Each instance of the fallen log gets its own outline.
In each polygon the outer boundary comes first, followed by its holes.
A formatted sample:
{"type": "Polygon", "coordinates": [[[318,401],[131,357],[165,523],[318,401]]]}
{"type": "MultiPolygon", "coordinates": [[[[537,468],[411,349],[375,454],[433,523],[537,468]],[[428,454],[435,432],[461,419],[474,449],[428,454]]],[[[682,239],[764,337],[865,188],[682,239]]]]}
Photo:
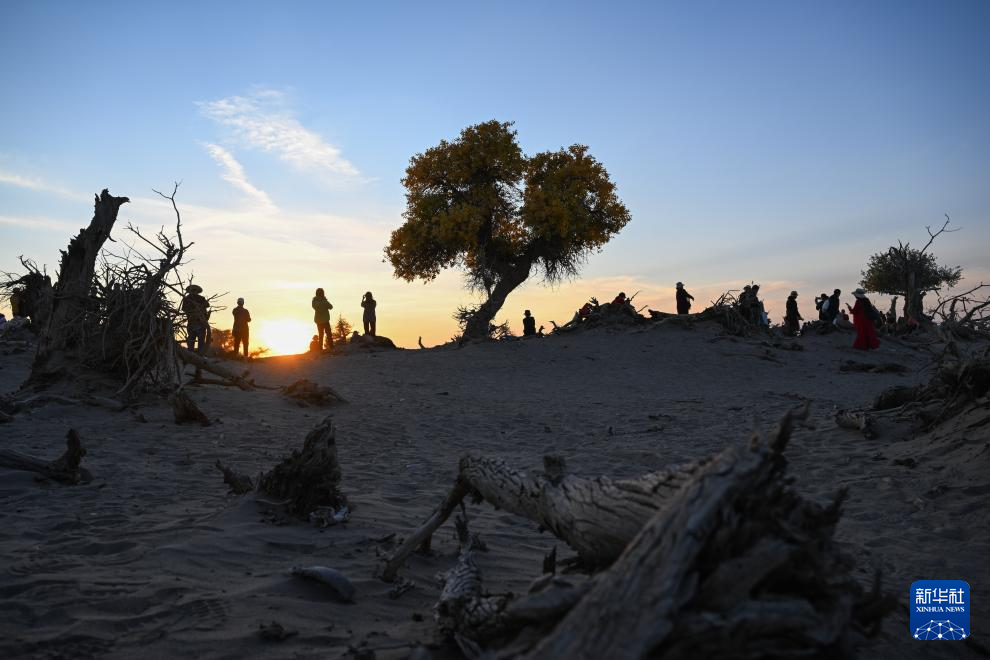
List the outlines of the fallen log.
{"type": "Polygon", "coordinates": [[[307,379],[302,379],[281,388],[282,394],[305,405],[327,406],[337,403],[346,403],[345,399],[330,386],[320,385],[307,379]]]}
{"type": "Polygon", "coordinates": [[[248,372],[246,371],[242,374],[238,374],[219,363],[208,359],[182,346],[177,346],[177,353],[180,359],[185,363],[218,376],[243,390],[248,391],[255,389],[256,385],[253,380],[248,378],[248,372]]]}
{"type": "Polygon", "coordinates": [[[66,451],[57,459],[50,461],[46,461],[8,449],[0,448],[0,467],[37,473],[48,479],[68,485],[75,485],[79,483],[87,483],[93,479],[89,471],[80,466],[81,458],[86,454],[86,450],[82,447],[79,435],[74,429],[70,429],[67,434],[66,442],[67,446],[66,451]]]}
{"type": "Polygon", "coordinates": [[[563,458],[544,457],[545,472],[529,475],[511,468],[502,458],[468,455],[460,459],[458,476],[453,487],[433,515],[407,538],[382,569],[382,580],[392,581],[406,558],[418,547],[426,542],[432,534],[449,516],[466,495],[471,494],[500,509],[528,518],[566,542],[577,551],[582,561],[589,566],[606,565],[615,559],[651,516],[705,464],[705,460],[687,464],[675,469],[649,473],[635,479],[585,478],[563,474],[563,458]]]}

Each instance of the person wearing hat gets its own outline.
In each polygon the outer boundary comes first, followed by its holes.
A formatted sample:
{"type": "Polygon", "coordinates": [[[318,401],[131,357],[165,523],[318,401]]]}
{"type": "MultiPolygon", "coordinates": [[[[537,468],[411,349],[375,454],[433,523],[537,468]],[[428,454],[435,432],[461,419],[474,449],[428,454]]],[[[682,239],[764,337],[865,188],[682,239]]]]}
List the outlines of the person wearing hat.
{"type": "Polygon", "coordinates": [[[875,326],[872,318],[874,313],[873,307],[862,288],[858,288],[852,292],[857,301],[853,307],[848,307],[853,317],[853,325],[856,331],[856,338],[852,347],[863,350],[878,349],[879,342],[875,326]]]}
{"type": "Polygon", "coordinates": [[[804,319],[799,313],[796,299],[798,295],[796,291],[792,291],[786,302],[785,323],[784,333],[788,336],[793,337],[797,335],[800,327],[800,321],[804,319]]]}
{"type": "Polygon", "coordinates": [[[332,330],[330,324],[330,311],[334,307],[327,299],[323,288],[317,288],[312,302],[312,307],[314,310],[314,321],[317,327],[320,350],[324,345],[324,337],[326,337],[326,343],[328,349],[334,349],[332,330]]]}
{"type": "Polygon", "coordinates": [[[695,299],[686,290],[682,282],[676,282],[676,292],[675,296],[676,300],[677,314],[682,315],[690,314],[691,301],[695,299]]]}
{"type": "Polygon", "coordinates": [[[187,322],[187,348],[191,351],[195,351],[201,354],[204,352],[209,320],[208,302],[202,295],[203,289],[199,285],[191,284],[186,287],[186,295],[183,299],[181,305],[182,312],[186,314],[187,322]]]}
{"type": "Polygon", "coordinates": [[[244,298],[238,298],[236,307],[231,311],[234,318],[232,333],[234,344],[234,354],[237,355],[241,344],[243,344],[243,354],[246,359],[249,355],[249,325],[251,318],[249,311],[244,306],[244,298]]]}

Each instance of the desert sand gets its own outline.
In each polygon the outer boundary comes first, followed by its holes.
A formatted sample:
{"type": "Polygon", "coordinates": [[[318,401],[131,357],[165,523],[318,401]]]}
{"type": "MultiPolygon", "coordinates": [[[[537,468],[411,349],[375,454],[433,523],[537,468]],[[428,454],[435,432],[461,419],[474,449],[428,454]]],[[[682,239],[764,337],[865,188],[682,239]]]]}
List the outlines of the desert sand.
{"type": "MultiPolygon", "coordinates": [[[[984,510],[990,490],[990,411],[978,409],[935,434],[913,433],[907,425],[880,422],[875,440],[835,426],[835,410],[866,406],[886,386],[924,382],[930,377],[932,354],[893,339],[869,355],[854,351],[848,334],[802,337],[802,351],[779,350],[757,339],[726,338],[714,323],[692,329],[659,326],[445,348],[319,357],[276,357],[250,363],[255,380],[275,386],[305,378],[334,387],[349,402],[327,408],[303,407],[272,390],[245,391],[216,385],[189,386],[187,391],[215,423],[208,427],[175,424],[166,402],[154,399],[125,412],[49,403],[0,426],[1,446],[47,458],[61,453],[67,428],[77,429],[88,452],[83,462],[95,479],[79,487],[40,482],[30,473],[0,469],[0,657],[201,658],[373,657],[458,657],[455,645],[436,646],[432,610],[439,593],[434,575],[454,564],[458,547],[449,523],[435,536],[430,556],[414,555],[400,573],[415,585],[395,599],[374,572],[396,543],[429,515],[454,480],[458,457],[469,450],[502,456],[519,468],[536,468],[546,453],[562,453],[572,471],[586,475],[631,476],[710,454],[773,425],[785,411],[811,399],[811,422],[798,430],[786,453],[798,491],[825,502],[841,486],[850,490],[836,537],[854,558],[865,586],[881,568],[885,587],[901,603],[861,657],[977,657],[990,625],[985,603],[974,603],[973,639],[964,644],[942,645],[912,641],[907,630],[908,587],[916,579],[964,579],[977,594],[990,579],[990,522],[984,510]],[[270,469],[329,414],[334,420],[344,490],[354,510],[348,523],[322,529],[293,520],[255,495],[230,495],[213,463],[218,459],[251,475],[270,469]],[[334,567],[350,578],[356,588],[355,603],[342,603],[325,586],[288,575],[296,564],[334,567]],[[839,364],[848,359],[903,364],[906,373],[840,373],[839,364]],[[263,640],[258,627],[275,621],[296,634],[282,641],[263,640]]],[[[469,505],[471,524],[489,548],[477,556],[489,590],[521,592],[540,572],[543,556],[556,545],[561,558],[571,553],[563,543],[526,521],[482,505],[469,505]]],[[[0,390],[13,392],[29,374],[30,352],[0,355],[0,390]]]]}

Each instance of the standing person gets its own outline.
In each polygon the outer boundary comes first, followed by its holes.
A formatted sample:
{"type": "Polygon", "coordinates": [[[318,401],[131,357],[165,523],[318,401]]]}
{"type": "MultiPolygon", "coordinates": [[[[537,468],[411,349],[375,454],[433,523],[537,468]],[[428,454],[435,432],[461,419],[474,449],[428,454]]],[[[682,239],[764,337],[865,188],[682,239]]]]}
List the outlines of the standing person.
{"type": "Polygon", "coordinates": [[[531,315],[531,311],[528,309],[524,311],[523,326],[523,336],[534,336],[537,334],[536,327],[536,319],[531,315]]]}
{"type": "Polygon", "coordinates": [[[796,291],[792,291],[786,302],[785,325],[785,334],[792,337],[797,335],[800,327],[800,321],[804,319],[799,313],[796,299],[798,295],[796,291]]]}
{"type": "Polygon", "coordinates": [[[876,349],[880,346],[873,318],[875,311],[865,292],[861,287],[852,292],[856,299],[855,307],[848,307],[853,316],[853,324],[856,331],[856,338],[852,347],[864,350],[876,349]]]}
{"type": "Polygon", "coordinates": [[[251,318],[249,311],[244,306],[244,298],[237,298],[237,305],[232,311],[234,322],[232,332],[234,344],[234,354],[237,355],[240,344],[243,343],[243,354],[246,359],[249,355],[249,325],[251,318]]]}
{"type": "Polygon", "coordinates": [[[744,320],[752,324],[753,320],[751,314],[751,307],[752,287],[749,285],[745,285],[740,294],[737,301],[739,311],[744,320]]]}
{"type": "Polygon", "coordinates": [[[840,298],[841,292],[839,289],[835,289],[832,295],[828,300],[827,312],[828,316],[827,321],[836,326],[841,306],[840,305],[840,298]]]}
{"type": "Polygon", "coordinates": [[[372,292],[369,291],[364,294],[361,303],[363,310],[363,317],[364,335],[376,336],[376,309],[377,301],[372,297],[372,292]]]}
{"type": "Polygon", "coordinates": [[[185,288],[187,295],[182,299],[181,309],[187,316],[187,348],[200,354],[204,353],[209,320],[209,303],[202,295],[203,289],[199,285],[191,284],[185,288]]]}
{"type": "Polygon", "coordinates": [[[676,298],[677,314],[682,315],[689,314],[691,303],[694,299],[686,290],[682,282],[676,282],[676,298]]]}
{"type": "Polygon", "coordinates": [[[818,296],[815,299],[816,310],[819,312],[819,321],[828,321],[828,316],[829,298],[828,294],[823,292],[818,296]]]}
{"type": "Polygon", "coordinates": [[[330,324],[330,312],[334,307],[327,299],[323,288],[317,288],[312,303],[312,307],[314,310],[314,321],[317,327],[320,351],[324,346],[324,336],[326,339],[327,348],[334,349],[332,331],[330,324]]]}

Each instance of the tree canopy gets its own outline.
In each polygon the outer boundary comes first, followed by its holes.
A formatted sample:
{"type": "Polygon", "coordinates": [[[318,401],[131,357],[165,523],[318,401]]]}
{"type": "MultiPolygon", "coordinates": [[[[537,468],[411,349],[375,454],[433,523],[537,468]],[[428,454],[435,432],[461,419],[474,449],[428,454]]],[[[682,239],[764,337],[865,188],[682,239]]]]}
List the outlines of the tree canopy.
{"type": "Polygon", "coordinates": [[[865,270],[861,271],[862,277],[860,285],[867,291],[890,295],[904,296],[904,316],[912,316],[917,320],[922,318],[921,299],[925,293],[956,285],[961,280],[962,272],[960,267],[949,267],[938,264],[936,257],[927,251],[936,237],[948,230],[948,219],[940,231],[934,233],[928,228],[930,239],[922,249],[911,248],[909,244],[899,243],[884,252],[873,254],[869,259],[865,270]]]}
{"type": "Polygon", "coordinates": [[[618,198],[606,169],[580,144],[527,157],[517,143],[512,123],[493,120],[465,128],[454,142],[443,140],[436,146],[412,157],[402,182],[406,189],[405,223],[393,232],[385,252],[398,278],[431,281],[445,268],[460,267],[466,271],[469,287],[487,293],[487,300],[475,311],[464,332],[469,336],[481,336],[509,293],[537,269],[552,283],[577,274],[582,263],[628,223],[631,215],[618,198]]]}

